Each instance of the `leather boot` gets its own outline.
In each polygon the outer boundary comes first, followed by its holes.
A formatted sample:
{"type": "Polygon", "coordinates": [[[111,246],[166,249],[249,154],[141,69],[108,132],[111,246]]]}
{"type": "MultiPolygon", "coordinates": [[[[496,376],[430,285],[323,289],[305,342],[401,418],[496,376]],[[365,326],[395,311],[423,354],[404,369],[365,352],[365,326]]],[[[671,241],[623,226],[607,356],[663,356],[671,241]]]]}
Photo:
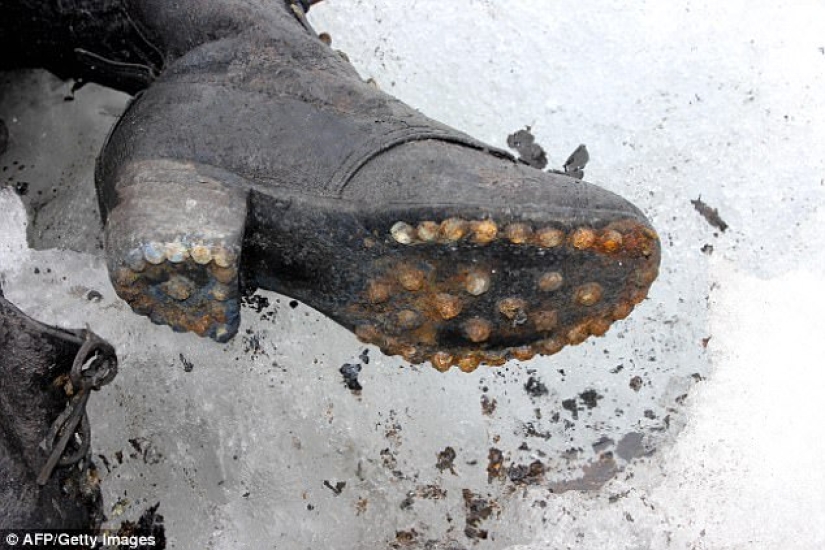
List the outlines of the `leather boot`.
{"type": "Polygon", "coordinates": [[[82,394],[95,388],[83,386],[89,380],[90,371],[83,369],[86,359],[98,354],[106,372],[92,384],[99,386],[108,382],[117,371],[113,348],[87,331],[69,331],[44,325],[28,317],[4,298],[0,289],[0,524],[3,528],[78,529],[97,529],[103,518],[102,501],[96,472],[89,453],[90,432],[85,412],[76,408],[84,398],[82,394]],[[74,387],[69,390],[75,398],[67,398],[67,389],[73,381],[74,387]],[[69,426],[73,411],[77,426],[69,426]]]}
{"type": "Polygon", "coordinates": [[[106,230],[106,249],[112,281],[119,295],[152,321],[225,341],[238,331],[240,292],[257,288],[271,289],[300,299],[354,332],[360,339],[415,363],[429,361],[441,371],[457,364],[463,370],[551,353],[604,332],[643,299],[659,268],[660,240],[640,210],[613,193],[564,175],[539,171],[462,133],[430,119],[366,83],[342,57],[316,36],[304,17],[305,4],[283,0],[123,0],[119,22],[99,26],[128,30],[130,45],[119,58],[109,38],[75,48],[78,68],[89,59],[107,59],[83,73],[89,79],[102,70],[110,81],[141,82],[124,77],[126,66],[140,65],[151,84],[136,97],[109,136],[98,163],[96,179],[106,230]]]}

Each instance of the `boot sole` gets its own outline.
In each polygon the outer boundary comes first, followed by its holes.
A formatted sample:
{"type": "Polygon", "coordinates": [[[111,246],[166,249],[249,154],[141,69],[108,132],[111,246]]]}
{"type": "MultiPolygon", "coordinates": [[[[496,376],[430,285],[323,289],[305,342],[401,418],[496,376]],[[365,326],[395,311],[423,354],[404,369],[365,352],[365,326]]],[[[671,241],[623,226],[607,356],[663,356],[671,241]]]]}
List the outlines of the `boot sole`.
{"type": "Polygon", "coordinates": [[[455,365],[468,372],[482,364],[499,365],[511,359],[525,361],[604,334],[613,322],[625,318],[645,296],[658,271],[660,248],[658,237],[645,221],[625,212],[587,212],[587,220],[560,212],[552,223],[542,214],[468,206],[355,205],[345,201],[304,196],[288,190],[266,190],[214,167],[169,161],[135,162],[117,184],[119,201],[107,221],[107,247],[110,271],[116,290],[137,312],[179,331],[192,331],[222,342],[231,338],[238,329],[241,289],[265,288],[295,297],[353,331],[360,340],[413,363],[431,362],[440,371],[455,365]]]}

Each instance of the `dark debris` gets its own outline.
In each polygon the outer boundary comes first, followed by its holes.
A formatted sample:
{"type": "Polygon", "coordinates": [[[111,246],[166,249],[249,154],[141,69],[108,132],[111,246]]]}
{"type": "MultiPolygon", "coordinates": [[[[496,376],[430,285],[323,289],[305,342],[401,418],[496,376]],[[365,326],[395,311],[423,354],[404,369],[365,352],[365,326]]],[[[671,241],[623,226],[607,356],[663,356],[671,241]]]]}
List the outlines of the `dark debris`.
{"type": "Polygon", "coordinates": [[[708,223],[713,227],[718,229],[723,232],[728,228],[728,225],[720,216],[717,209],[711,207],[702,201],[701,196],[695,200],[691,200],[691,203],[699,214],[703,216],[708,223]]]}
{"type": "Polygon", "coordinates": [[[338,369],[342,376],[345,386],[352,392],[357,395],[361,392],[363,388],[358,379],[359,374],[362,369],[362,365],[358,363],[353,364],[349,363],[345,363],[338,369]]]}
{"type": "Polygon", "coordinates": [[[548,387],[543,383],[537,378],[533,376],[530,376],[524,386],[525,391],[532,397],[538,397],[549,394],[548,387]]]}
{"type": "Polygon", "coordinates": [[[524,129],[519,130],[507,136],[507,145],[518,153],[520,160],[536,168],[541,169],[545,168],[548,162],[546,154],[543,148],[535,142],[535,138],[531,132],[529,126],[524,129]]]}
{"type": "Polygon", "coordinates": [[[154,537],[154,545],[136,544],[138,545],[124,544],[117,546],[118,549],[124,550],[128,549],[133,550],[166,550],[166,545],[164,521],[163,516],[157,513],[160,503],[158,503],[144,511],[137,523],[127,521],[123,521],[120,528],[116,534],[117,537],[124,537],[131,541],[140,540],[140,537],[154,537]]]}
{"type": "Polygon", "coordinates": [[[179,357],[179,358],[184,368],[185,373],[186,372],[191,372],[194,368],[194,364],[189,360],[181,353],[180,352],[179,357]]]}
{"type": "Polygon", "coordinates": [[[584,169],[590,158],[586,147],[584,144],[580,144],[568,158],[563,167],[566,174],[577,179],[582,179],[584,176],[584,169]]]}
{"type": "Polygon", "coordinates": [[[489,535],[488,531],[480,528],[480,524],[491,516],[496,507],[495,502],[474,493],[468,489],[463,489],[462,494],[465,504],[466,513],[465,528],[464,534],[470,539],[481,540],[487,539],[489,535]]]}
{"type": "Polygon", "coordinates": [[[337,481],[333,487],[329,480],[324,480],[323,485],[331,490],[335,496],[339,496],[342,492],[346,485],[345,481],[337,481]]]}
{"type": "Polygon", "coordinates": [[[454,461],[457,456],[456,450],[449,446],[437,454],[437,459],[436,468],[442,472],[448,469],[453,475],[457,475],[454,467],[454,461]]]}
{"type": "Polygon", "coordinates": [[[503,473],[503,468],[504,456],[501,450],[493,447],[489,449],[488,456],[488,464],[487,468],[488,478],[488,483],[492,483],[493,480],[501,477],[503,473]]]}

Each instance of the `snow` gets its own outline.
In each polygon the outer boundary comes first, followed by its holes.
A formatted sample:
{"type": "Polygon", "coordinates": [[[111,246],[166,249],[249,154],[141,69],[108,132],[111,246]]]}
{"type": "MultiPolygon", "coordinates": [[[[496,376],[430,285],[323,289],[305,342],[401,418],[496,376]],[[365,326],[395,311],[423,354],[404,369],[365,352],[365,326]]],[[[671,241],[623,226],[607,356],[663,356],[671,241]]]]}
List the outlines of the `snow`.
{"type": "Polygon", "coordinates": [[[302,304],[291,308],[289,298],[261,292],[270,304],[259,312],[245,306],[240,335],[226,346],[169,331],[131,313],[112,291],[99,248],[91,178],[94,156],[125,97],[90,85],[78,91],[74,102],[62,101],[71,86],[39,73],[20,73],[0,85],[0,111],[13,140],[0,160],[0,185],[28,178],[32,188],[24,198],[0,189],[0,280],[7,297],[37,319],[69,327],[89,326],[116,345],[121,362],[119,378],[90,399],[93,442],[110,522],[132,519],[159,500],[173,548],[319,548],[388,548],[414,531],[412,548],[542,549],[546,548],[801,549],[825,547],[825,414],[822,410],[825,255],[821,247],[825,182],[824,38],[825,7],[815,2],[557,2],[463,0],[395,2],[328,0],[311,8],[311,22],[350,57],[361,74],[426,113],[503,148],[507,134],[529,125],[556,168],[580,142],[591,152],[585,178],[627,197],[648,214],[665,243],[661,274],[646,302],[603,337],[548,358],[467,374],[412,367],[370,348],[368,365],[354,336],[302,304]],[[541,485],[517,486],[510,480],[487,480],[489,448],[501,449],[506,467],[541,460],[548,470],[541,485]],[[467,540],[464,488],[496,505],[490,517],[478,523],[489,539],[467,540]],[[730,225],[724,233],[708,225],[689,202],[701,196],[730,225]],[[360,396],[346,388],[339,367],[362,362],[360,396]],[[598,456],[612,450],[616,474],[601,488],[594,480],[610,468],[598,456]],[[435,466],[446,446],[455,449],[454,472],[435,466]],[[24,213],[39,200],[46,203],[43,216],[26,224],[24,213]],[[531,376],[547,386],[547,395],[530,395],[524,388],[531,376]],[[38,199],[37,188],[58,187],[54,200],[38,199]],[[601,396],[593,409],[581,402],[588,389],[601,396]],[[481,399],[497,403],[492,415],[483,414],[481,399]],[[576,398],[576,417],[561,402],[576,398]],[[104,295],[99,302],[86,299],[89,289],[104,295]],[[434,499],[431,484],[447,493],[434,499]],[[605,437],[614,444],[593,449],[605,437]]]}

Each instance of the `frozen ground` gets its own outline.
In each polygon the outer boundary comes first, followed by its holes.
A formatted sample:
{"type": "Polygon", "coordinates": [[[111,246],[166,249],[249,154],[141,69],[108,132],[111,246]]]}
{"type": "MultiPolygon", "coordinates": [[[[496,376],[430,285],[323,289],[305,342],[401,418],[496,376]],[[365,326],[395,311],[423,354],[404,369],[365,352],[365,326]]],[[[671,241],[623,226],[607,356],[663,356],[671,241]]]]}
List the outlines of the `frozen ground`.
{"type": "Polygon", "coordinates": [[[266,292],[245,310],[240,336],[226,346],[175,333],[132,314],[114,294],[101,261],[92,175],[94,155],[127,98],[89,85],[67,102],[70,86],[40,72],[2,76],[0,110],[12,137],[0,164],[0,250],[0,283],[11,300],[40,320],[71,327],[89,325],[117,346],[122,366],[118,379],[91,399],[93,443],[111,523],[133,518],[159,501],[173,549],[536,548],[820,548],[825,546],[825,431],[822,412],[825,255],[820,245],[825,215],[825,125],[825,7],[816,2],[666,2],[630,5],[621,2],[357,1],[326,0],[311,11],[316,30],[328,32],[363,75],[426,113],[501,147],[507,134],[529,124],[557,168],[580,142],[591,151],[586,178],[628,197],[649,215],[665,243],[661,276],[646,302],[605,336],[550,358],[467,374],[412,367],[369,348],[367,364],[357,339],[305,306],[266,292]],[[710,226],[689,203],[701,195],[730,226],[724,233],[710,226]],[[346,388],[338,368],[345,363],[362,363],[360,396],[346,388]],[[543,476],[518,467],[540,462],[543,476]],[[490,476],[498,461],[500,452],[503,476],[490,476]],[[101,301],[88,300],[90,289],[102,293],[101,301]]]}

